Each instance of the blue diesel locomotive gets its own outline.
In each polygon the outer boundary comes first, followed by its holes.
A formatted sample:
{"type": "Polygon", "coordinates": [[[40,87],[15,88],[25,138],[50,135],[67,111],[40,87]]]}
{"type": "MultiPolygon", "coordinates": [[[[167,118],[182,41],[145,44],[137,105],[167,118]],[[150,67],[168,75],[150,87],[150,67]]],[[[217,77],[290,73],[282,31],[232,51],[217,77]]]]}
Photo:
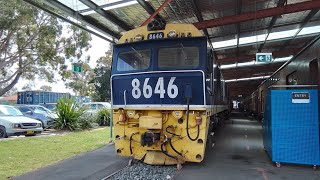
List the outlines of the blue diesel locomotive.
{"type": "Polygon", "coordinates": [[[201,162],[204,157],[206,144],[209,134],[219,118],[225,117],[228,112],[228,99],[224,81],[219,68],[215,63],[212,51],[207,48],[207,39],[192,24],[168,24],[153,22],[145,26],[139,27],[125,33],[113,48],[112,74],[111,79],[113,124],[116,138],[115,147],[117,154],[123,156],[132,156],[136,159],[142,160],[146,163],[162,165],[179,164],[186,162],[201,162]]]}

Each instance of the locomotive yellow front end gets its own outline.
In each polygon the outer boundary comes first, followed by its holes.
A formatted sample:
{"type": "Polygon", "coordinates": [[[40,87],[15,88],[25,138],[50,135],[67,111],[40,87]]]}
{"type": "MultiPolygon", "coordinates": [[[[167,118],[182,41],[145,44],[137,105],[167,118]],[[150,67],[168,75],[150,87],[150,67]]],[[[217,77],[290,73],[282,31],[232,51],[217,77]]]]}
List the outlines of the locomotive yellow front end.
{"type": "Polygon", "coordinates": [[[165,24],[161,22],[157,22],[129,31],[123,35],[118,44],[114,46],[111,78],[112,96],[113,122],[115,133],[115,147],[117,155],[126,156],[131,156],[146,163],[162,165],[179,164],[187,161],[192,162],[201,162],[204,157],[206,144],[210,123],[210,117],[219,110],[213,108],[212,94],[213,78],[212,61],[207,51],[207,40],[193,25],[181,24],[165,24]]]}
{"type": "Polygon", "coordinates": [[[190,110],[189,113],[188,126],[189,128],[187,133],[187,118],[186,111],[181,109],[182,110],[129,110],[131,109],[123,110],[124,109],[115,110],[113,115],[116,138],[115,144],[117,154],[124,156],[132,156],[137,159],[143,159],[145,163],[152,164],[167,165],[181,163],[186,161],[193,162],[201,162],[204,156],[207,132],[209,126],[206,114],[206,110],[190,110]]]}

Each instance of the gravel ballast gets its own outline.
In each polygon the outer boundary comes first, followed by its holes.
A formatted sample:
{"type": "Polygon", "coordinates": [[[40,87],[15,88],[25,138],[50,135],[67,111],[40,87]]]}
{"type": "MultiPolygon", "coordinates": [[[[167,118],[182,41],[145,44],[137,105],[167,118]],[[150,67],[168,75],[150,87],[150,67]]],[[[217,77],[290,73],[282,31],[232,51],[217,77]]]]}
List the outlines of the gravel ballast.
{"type": "Polygon", "coordinates": [[[172,179],[177,170],[176,166],[158,166],[145,164],[141,162],[137,162],[135,163],[134,163],[130,166],[128,166],[108,178],[108,180],[168,180],[172,179]]]}

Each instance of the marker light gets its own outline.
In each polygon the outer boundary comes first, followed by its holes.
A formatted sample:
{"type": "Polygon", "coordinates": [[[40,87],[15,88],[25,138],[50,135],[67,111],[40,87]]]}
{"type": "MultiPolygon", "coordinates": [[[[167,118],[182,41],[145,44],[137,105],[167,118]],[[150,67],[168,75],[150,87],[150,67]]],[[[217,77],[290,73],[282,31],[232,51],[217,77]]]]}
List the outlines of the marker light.
{"type": "Polygon", "coordinates": [[[178,119],[182,118],[183,114],[183,112],[181,111],[172,111],[172,114],[174,118],[178,119]]]}
{"type": "Polygon", "coordinates": [[[173,30],[169,31],[169,32],[167,36],[170,38],[174,38],[176,36],[176,32],[173,30]]]}
{"type": "Polygon", "coordinates": [[[135,114],[136,114],[135,110],[128,110],[127,112],[127,116],[130,118],[134,118],[135,114]]]}
{"type": "Polygon", "coordinates": [[[141,34],[137,34],[135,38],[136,41],[140,41],[144,39],[144,36],[141,34]]]}

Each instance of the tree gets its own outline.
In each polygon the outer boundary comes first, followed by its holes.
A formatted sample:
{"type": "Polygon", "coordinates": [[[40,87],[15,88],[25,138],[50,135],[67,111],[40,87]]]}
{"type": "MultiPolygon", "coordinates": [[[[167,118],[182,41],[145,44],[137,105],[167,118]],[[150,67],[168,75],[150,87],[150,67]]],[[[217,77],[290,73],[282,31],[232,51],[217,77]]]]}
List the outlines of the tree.
{"type": "Polygon", "coordinates": [[[4,94],[4,96],[8,96],[17,95],[18,89],[14,87],[14,88],[11,89],[4,94]]]}
{"type": "Polygon", "coordinates": [[[95,67],[94,72],[95,76],[93,80],[95,87],[96,93],[94,99],[94,100],[99,101],[111,101],[111,91],[110,82],[111,70],[112,54],[112,50],[111,45],[108,50],[105,54],[105,56],[101,57],[98,59],[96,69],[95,67]]]}
{"type": "Polygon", "coordinates": [[[66,26],[58,19],[20,0],[3,1],[0,1],[0,44],[0,96],[7,92],[18,82],[21,77],[32,81],[36,75],[43,79],[45,79],[49,82],[55,82],[55,72],[59,72],[63,79],[67,78],[72,75],[66,70],[65,59],[79,59],[82,57],[83,51],[87,51],[90,46],[89,42],[91,38],[90,34],[79,29],[74,26],[66,26]],[[63,34],[62,32],[68,32],[63,34]]]}
{"type": "Polygon", "coordinates": [[[44,91],[48,91],[51,92],[52,91],[52,87],[47,85],[44,85],[40,87],[40,90],[44,91]]]}
{"type": "Polygon", "coordinates": [[[26,83],[22,88],[23,91],[30,91],[34,88],[34,84],[30,82],[28,83],[26,83]]]}
{"type": "Polygon", "coordinates": [[[94,94],[95,87],[93,83],[92,84],[92,80],[94,77],[94,73],[92,69],[87,63],[83,63],[82,66],[82,71],[81,73],[77,72],[72,72],[70,71],[72,74],[67,81],[66,86],[72,89],[77,95],[84,96],[91,96],[93,92],[94,94]]]}

